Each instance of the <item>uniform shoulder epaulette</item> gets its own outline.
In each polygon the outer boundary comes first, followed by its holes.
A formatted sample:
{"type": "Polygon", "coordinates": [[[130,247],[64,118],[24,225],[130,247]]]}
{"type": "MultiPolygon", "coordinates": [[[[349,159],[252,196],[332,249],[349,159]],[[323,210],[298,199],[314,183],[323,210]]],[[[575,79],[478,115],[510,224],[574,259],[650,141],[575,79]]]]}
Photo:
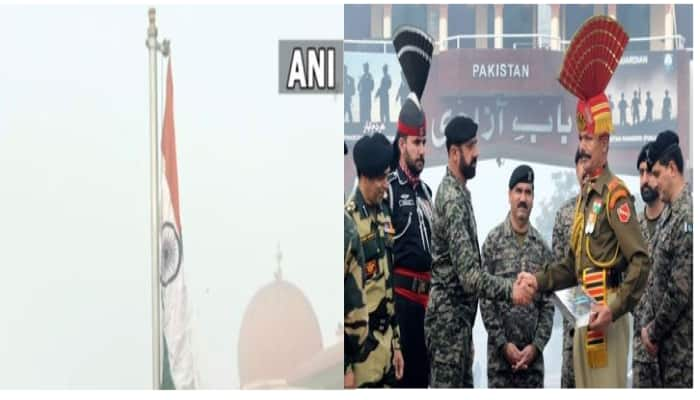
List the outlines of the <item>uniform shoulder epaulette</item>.
{"type": "Polygon", "coordinates": [[[613,209],[618,200],[630,197],[630,192],[626,187],[623,181],[616,177],[614,177],[608,184],[609,200],[608,205],[609,209],[613,209]]]}

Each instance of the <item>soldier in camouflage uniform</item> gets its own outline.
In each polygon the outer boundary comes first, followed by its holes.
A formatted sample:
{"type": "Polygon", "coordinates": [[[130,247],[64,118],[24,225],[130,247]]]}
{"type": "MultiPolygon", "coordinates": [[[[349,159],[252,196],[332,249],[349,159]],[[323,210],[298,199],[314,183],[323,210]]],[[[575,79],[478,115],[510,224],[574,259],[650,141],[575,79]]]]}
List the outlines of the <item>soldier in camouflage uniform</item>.
{"type": "Polygon", "coordinates": [[[394,295],[390,277],[391,249],[394,232],[386,205],[382,201],[388,187],[389,164],[392,156],[391,145],[383,134],[362,137],[356,144],[353,150],[353,157],[357,169],[358,185],[355,192],[346,203],[346,211],[354,221],[359,235],[365,263],[364,268],[364,286],[369,322],[369,332],[353,367],[354,377],[358,387],[389,387],[395,385],[396,379],[401,379],[403,372],[403,359],[400,347],[400,334],[395,314],[394,295]]]}
{"type": "Polygon", "coordinates": [[[652,172],[657,181],[660,198],[668,205],[657,225],[657,234],[653,258],[655,265],[648,297],[651,311],[650,321],[642,330],[642,342],[649,353],[657,355],[662,383],[663,387],[692,388],[693,337],[692,250],[692,198],[688,185],[683,177],[683,157],[678,142],[678,136],[672,131],[661,132],[653,143],[649,162],[652,166],[652,172]]]}
{"type": "MultiPolygon", "coordinates": [[[[554,256],[554,260],[559,260],[566,257],[570,249],[569,242],[571,235],[571,228],[578,194],[564,202],[557,212],[552,234],[552,251],[554,256]]],[[[562,316],[563,325],[562,357],[560,388],[575,388],[575,382],[573,360],[573,340],[575,329],[574,324],[562,316]]],[[[580,161],[580,153],[577,149],[575,156],[576,175],[579,186],[582,186],[584,177],[583,165],[580,161]]]]}
{"type": "MultiPolygon", "coordinates": [[[[348,213],[344,211],[344,247],[345,251],[344,260],[344,354],[345,388],[355,387],[353,368],[362,345],[367,337],[368,319],[364,293],[363,275],[364,257],[359,236],[354,222],[348,213]]],[[[345,145],[345,152],[347,155],[347,149],[345,145]]]]}
{"type": "MultiPolygon", "coordinates": [[[[636,165],[640,175],[640,190],[642,198],[646,205],[643,211],[638,214],[638,219],[643,236],[648,245],[651,263],[649,282],[654,273],[653,248],[656,242],[655,229],[660,216],[664,208],[664,204],[659,198],[656,181],[651,172],[649,157],[651,143],[647,143],[640,152],[636,165]]],[[[633,388],[650,388],[661,387],[660,373],[656,356],[646,351],[641,340],[641,328],[647,324],[651,316],[648,301],[650,285],[647,285],[643,295],[633,312],[634,321],[633,330],[634,334],[633,341],[633,388]]]]}
{"type": "MultiPolygon", "coordinates": [[[[554,307],[547,297],[539,293],[532,304],[524,307],[516,307],[511,304],[492,300],[483,300],[481,306],[482,319],[488,333],[488,387],[493,388],[542,388],[544,384],[544,361],[542,354],[552,332],[554,307]]],[[[533,273],[544,264],[552,260],[552,254],[547,244],[536,229],[528,223],[532,208],[534,195],[534,172],[529,166],[521,165],[514,170],[509,181],[509,195],[510,211],[503,222],[490,231],[484,243],[482,252],[484,267],[490,274],[514,280],[521,271],[533,273]]]]}
{"type": "Polygon", "coordinates": [[[425,318],[426,347],[428,351],[430,363],[430,387],[473,387],[472,367],[473,359],[472,329],[474,325],[479,297],[522,304],[530,301],[533,292],[526,284],[515,284],[510,280],[490,275],[482,271],[477,233],[470,193],[465,185],[467,180],[475,177],[478,152],[476,133],[478,127],[471,119],[459,116],[450,121],[445,130],[448,164],[446,174],[439,186],[436,196],[432,227],[433,259],[429,300],[425,318]]]}

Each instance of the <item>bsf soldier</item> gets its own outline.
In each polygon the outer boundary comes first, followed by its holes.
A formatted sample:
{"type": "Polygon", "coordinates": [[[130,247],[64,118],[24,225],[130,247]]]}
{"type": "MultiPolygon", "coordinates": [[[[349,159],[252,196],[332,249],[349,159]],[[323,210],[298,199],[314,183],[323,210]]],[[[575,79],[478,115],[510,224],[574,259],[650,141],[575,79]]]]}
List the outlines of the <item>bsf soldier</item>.
{"type": "Polygon", "coordinates": [[[424,334],[424,320],[430,284],[432,193],[427,184],[419,178],[423,169],[426,138],[426,120],[420,101],[427,78],[433,49],[432,40],[424,32],[411,28],[403,28],[395,33],[393,41],[404,74],[412,90],[402,106],[399,116],[394,144],[394,170],[390,176],[387,200],[396,234],[393,247],[393,277],[397,317],[401,334],[401,348],[405,363],[404,377],[398,382],[398,387],[409,388],[428,388],[429,369],[424,334]]]}
{"type": "MultiPolygon", "coordinates": [[[[533,303],[524,307],[515,307],[511,304],[489,300],[483,300],[481,306],[482,319],[488,334],[488,388],[542,388],[544,384],[544,360],[542,354],[552,332],[554,306],[547,298],[540,294],[535,299],[533,303]]],[[[528,165],[520,165],[513,171],[508,185],[510,210],[503,222],[490,231],[484,243],[482,252],[484,268],[492,275],[515,279],[520,271],[534,273],[539,267],[552,260],[552,254],[547,244],[540,234],[529,222],[534,196],[534,171],[528,165]]]]}
{"type": "Polygon", "coordinates": [[[592,308],[588,326],[576,329],[574,339],[574,363],[576,387],[626,387],[626,377],[630,330],[629,314],[642,295],[649,271],[649,255],[634,210],[634,203],[626,187],[608,168],[607,161],[613,127],[609,104],[604,91],[628,40],[622,28],[613,18],[598,16],[587,20],[574,37],[565,57],[559,80],[565,88],[579,98],[577,109],[577,125],[579,132],[579,145],[586,181],[577,201],[568,256],[561,261],[548,265],[534,276],[523,273],[523,278],[540,290],[547,292],[566,288],[579,284],[597,301],[592,308]],[[588,52],[581,49],[601,47],[609,51],[604,53],[588,52]],[[575,68],[576,65],[600,65],[593,68],[575,68]]]}
{"type": "Polygon", "coordinates": [[[388,186],[389,165],[392,157],[391,145],[383,134],[362,137],[356,144],[353,150],[353,158],[357,169],[358,187],[346,204],[346,210],[356,225],[365,259],[364,276],[365,295],[369,320],[368,336],[354,366],[355,381],[358,387],[392,387],[403,374],[403,361],[400,345],[400,332],[395,316],[394,295],[390,277],[391,253],[394,231],[387,208],[382,201],[388,186]]]}
{"type": "MultiPolygon", "coordinates": [[[[554,260],[561,260],[567,256],[570,248],[569,243],[571,235],[571,228],[578,194],[565,201],[556,214],[552,235],[552,249],[554,260]]],[[[562,358],[560,388],[575,388],[575,383],[573,357],[573,340],[575,329],[574,324],[568,319],[562,316],[563,324],[562,358]]],[[[583,183],[584,177],[583,164],[580,162],[581,158],[580,153],[577,148],[574,159],[575,161],[576,177],[580,188],[583,183]]]]}
{"type": "Polygon", "coordinates": [[[430,362],[430,387],[473,387],[472,365],[473,361],[473,347],[472,334],[479,298],[487,298],[521,304],[530,303],[533,290],[523,282],[513,282],[507,279],[490,275],[482,271],[481,259],[470,192],[466,187],[466,181],[475,177],[478,152],[476,132],[478,126],[469,118],[458,116],[450,121],[445,129],[448,164],[446,173],[437,191],[433,216],[431,286],[425,320],[426,345],[430,362]]]}
{"type": "MultiPolygon", "coordinates": [[[[643,236],[648,246],[651,262],[650,273],[647,283],[651,280],[654,273],[653,248],[656,241],[656,227],[660,216],[664,209],[664,203],[660,200],[656,181],[652,173],[649,158],[651,143],[647,143],[641,150],[637,160],[637,168],[639,172],[641,197],[645,203],[645,209],[638,214],[638,219],[643,236]]],[[[650,286],[648,283],[640,300],[633,313],[634,320],[633,353],[633,388],[650,388],[661,387],[660,373],[656,356],[646,351],[641,340],[641,329],[648,323],[650,310],[648,304],[650,286]]]]}
{"type": "MultiPolygon", "coordinates": [[[[348,213],[344,211],[344,247],[345,251],[344,258],[344,368],[345,372],[344,387],[349,388],[355,387],[354,370],[355,364],[361,348],[367,336],[368,318],[364,292],[364,281],[363,276],[364,256],[355,223],[348,213]]],[[[343,150],[347,155],[347,145],[343,150]]]]}
{"type": "Polygon", "coordinates": [[[654,267],[648,299],[652,315],[650,321],[642,330],[642,341],[649,353],[657,355],[662,386],[692,388],[693,337],[692,248],[692,199],[690,190],[683,176],[683,157],[678,142],[678,136],[672,131],[661,132],[652,145],[649,162],[652,166],[652,172],[657,181],[660,199],[668,205],[657,225],[657,234],[653,257],[654,267]]]}

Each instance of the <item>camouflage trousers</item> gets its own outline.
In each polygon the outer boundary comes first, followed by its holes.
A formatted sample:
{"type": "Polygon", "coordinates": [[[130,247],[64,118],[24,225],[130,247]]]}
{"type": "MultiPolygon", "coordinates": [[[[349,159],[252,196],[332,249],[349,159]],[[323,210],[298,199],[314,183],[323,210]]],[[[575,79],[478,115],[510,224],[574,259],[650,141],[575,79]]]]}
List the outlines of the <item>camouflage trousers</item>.
{"type": "Polygon", "coordinates": [[[641,342],[640,332],[636,330],[633,340],[633,362],[632,366],[633,372],[633,388],[663,388],[658,361],[655,356],[649,355],[641,342]]]}
{"type": "Polygon", "coordinates": [[[472,367],[474,354],[473,353],[472,331],[469,323],[461,326],[433,326],[430,332],[426,332],[426,346],[428,350],[430,366],[430,388],[473,388],[473,380],[472,367]]]}
{"type": "Polygon", "coordinates": [[[665,351],[664,344],[663,342],[659,347],[658,357],[659,363],[659,369],[661,381],[664,388],[692,388],[693,381],[692,348],[690,350],[690,358],[685,357],[679,360],[672,356],[675,354],[665,351]]]}
{"type": "Polygon", "coordinates": [[[391,340],[393,332],[390,326],[385,333],[376,330],[370,332],[364,344],[357,363],[354,366],[355,377],[358,388],[396,387],[395,370],[393,366],[393,361],[394,351],[391,345],[391,340]]]}
{"type": "Polygon", "coordinates": [[[521,370],[516,372],[510,371],[493,371],[489,370],[488,377],[488,388],[543,388],[544,382],[544,371],[532,369],[534,370],[521,370]]]}
{"type": "Polygon", "coordinates": [[[574,332],[575,332],[573,323],[562,317],[563,319],[563,325],[562,356],[561,375],[560,388],[575,388],[575,379],[573,359],[573,342],[574,332]]]}
{"type": "Polygon", "coordinates": [[[633,362],[633,388],[659,388],[663,387],[660,377],[659,365],[655,362],[643,362],[635,360],[633,362]]]}

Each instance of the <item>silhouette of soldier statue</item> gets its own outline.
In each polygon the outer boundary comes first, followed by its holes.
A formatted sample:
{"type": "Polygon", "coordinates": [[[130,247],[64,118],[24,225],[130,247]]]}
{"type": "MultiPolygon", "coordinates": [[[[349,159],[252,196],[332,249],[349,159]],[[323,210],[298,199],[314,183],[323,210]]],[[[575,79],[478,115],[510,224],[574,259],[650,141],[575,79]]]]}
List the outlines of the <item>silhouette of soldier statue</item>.
{"type": "Polygon", "coordinates": [[[383,76],[381,81],[380,86],[376,91],[375,98],[379,98],[380,106],[380,121],[387,123],[389,122],[389,90],[392,84],[391,79],[388,73],[388,65],[384,63],[383,70],[383,76]]]}
{"type": "Polygon", "coordinates": [[[662,119],[665,121],[670,121],[671,117],[671,98],[670,98],[668,89],[666,89],[665,92],[665,96],[663,100],[662,109],[662,119]]]}
{"type": "Polygon", "coordinates": [[[622,92],[621,95],[621,99],[618,104],[618,108],[620,113],[620,126],[627,126],[626,111],[627,113],[628,104],[626,100],[624,98],[624,92],[622,92]]]}
{"type": "Polygon", "coordinates": [[[650,91],[645,92],[647,96],[646,103],[646,111],[645,118],[644,122],[651,123],[653,119],[652,115],[653,111],[653,102],[650,95],[650,91]]]}
{"type": "Polygon", "coordinates": [[[355,85],[355,81],[353,77],[348,74],[347,65],[344,65],[344,116],[348,115],[347,116],[347,120],[349,123],[353,123],[352,108],[352,99],[356,92],[355,85]]]}
{"type": "Polygon", "coordinates": [[[374,81],[372,76],[369,71],[369,65],[366,61],[363,66],[364,73],[360,78],[358,85],[359,102],[360,118],[361,125],[364,126],[367,121],[371,121],[371,113],[372,93],[374,89],[374,81]]]}
{"type": "Polygon", "coordinates": [[[409,94],[409,89],[402,71],[401,75],[402,79],[401,84],[397,92],[395,99],[402,106],[409,94]]]}
{"type": "Polygon", "coordinates": [[[633,98],[631,102],[632,114],[632,125],[636,125],[639,124],[640,120],[640,114],[641,96],[640,89],[639,91],[635,90],[633,93],[633,98]]]}

